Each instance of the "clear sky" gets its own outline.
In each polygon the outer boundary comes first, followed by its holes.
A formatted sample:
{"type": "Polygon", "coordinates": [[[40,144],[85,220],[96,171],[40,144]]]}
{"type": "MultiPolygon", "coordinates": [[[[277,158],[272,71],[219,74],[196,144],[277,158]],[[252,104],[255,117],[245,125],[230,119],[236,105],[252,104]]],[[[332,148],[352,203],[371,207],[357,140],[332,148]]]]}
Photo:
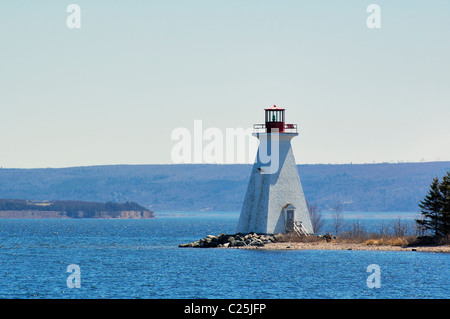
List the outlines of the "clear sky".
{"type": "Polygon", "coordinates": [[[299,124],[300,135],[292,141],[297,163],[357,163],[450,160],[450,1],[368,1],[232,0],[84,1],[16,0],[0,2],[0,166],[10,168],[57,167],[112,164],[142,164],[171,163],[171,150],[175,143],[170,137],[174,128],[185,127],[192,131],[194,120],[203,120],[203,128],[247,128],[264,120],[263,108],[277,105],[287,108],[287,122],[299,124]],[[73,2],[81,7],[81,29],[68,29],[66,7],[73,2]],[[381,29],[368,29],[366,7],[373,2],[381,7],[381,29]]]}

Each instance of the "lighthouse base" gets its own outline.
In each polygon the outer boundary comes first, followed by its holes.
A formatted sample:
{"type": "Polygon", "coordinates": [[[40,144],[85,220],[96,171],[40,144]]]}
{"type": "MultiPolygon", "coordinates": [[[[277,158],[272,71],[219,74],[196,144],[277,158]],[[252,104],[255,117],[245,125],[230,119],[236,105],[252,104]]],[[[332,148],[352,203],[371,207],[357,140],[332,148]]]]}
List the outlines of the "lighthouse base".
{"type": "Polygon", "coordinates": [[[270,174],[264,174],[264,166],[258,159],[253,166],[252,171],[237,227],[237,232],[242,233],[247,233],[254,232],[260,234],[267,234],[286,233],[292,231],[294,225],[301,225],[309,234],[313,234],[313,229],[296,164],[291,147],[290,141],[291,137],[280,134],[279,147],[279,166],[277,171],[270,174]]]}

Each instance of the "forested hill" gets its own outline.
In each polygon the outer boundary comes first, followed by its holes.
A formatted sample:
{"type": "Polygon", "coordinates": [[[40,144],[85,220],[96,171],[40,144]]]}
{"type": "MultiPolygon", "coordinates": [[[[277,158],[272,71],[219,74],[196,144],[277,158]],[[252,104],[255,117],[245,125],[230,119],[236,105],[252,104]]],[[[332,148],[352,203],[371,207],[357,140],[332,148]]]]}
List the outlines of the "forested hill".
{"type": "Polygon", "coordinates": [[[0,218],[154,218],[154,212],[134,202],[118,203],[106,202],[108,203],[63,200],[51,201],[35,201],[16,199],[0,199],[0,218]]]}
{"type": "Polygon", "coordinates": [[[11,199],[0,199],[0,210],[23,211],[27,210],[44,211],[62,211],[71,213],[81,211],[91,213],[105,211],[111,212],[124,211],[149,211],[149,209],[133,202],[119,203],[108,202],[106,203],[93,202],[61,200],[51,201],[35,201],[11,199]]]}
{"type": "MultiPolygon", "coordinates": [[[[104,202],[136,202],[155,211],[196,211],[200,210],[239,211],[243,202],[252,165],[243,165],[184,164],[186,165],[127,165],[95,166],[49,169],[0,169],[0,198],[15,198],[31,200],[70,200],[104,202]]],[[[298,168],[307,201],[315,204],[323,211],[330,210],[336,202],[342,202],[344,211],[418,211],[417,204],[426,194],[433,177],[442,176],[450,169],[450,162],[431,162],[425,163],[321,165],[299,165],[298,168]]]]}

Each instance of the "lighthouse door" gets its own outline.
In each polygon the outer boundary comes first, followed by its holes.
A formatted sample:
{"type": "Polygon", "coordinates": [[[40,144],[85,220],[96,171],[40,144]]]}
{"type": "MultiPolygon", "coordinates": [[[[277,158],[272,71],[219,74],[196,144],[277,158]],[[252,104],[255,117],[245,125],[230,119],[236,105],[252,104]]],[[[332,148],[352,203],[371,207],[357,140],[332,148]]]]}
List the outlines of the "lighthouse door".
{"type": "Polygon", "coordinates": [[[290,209],[289,208],[286,212],[286,232],[292,232],[294,229],[294,210],[290,209]]]}

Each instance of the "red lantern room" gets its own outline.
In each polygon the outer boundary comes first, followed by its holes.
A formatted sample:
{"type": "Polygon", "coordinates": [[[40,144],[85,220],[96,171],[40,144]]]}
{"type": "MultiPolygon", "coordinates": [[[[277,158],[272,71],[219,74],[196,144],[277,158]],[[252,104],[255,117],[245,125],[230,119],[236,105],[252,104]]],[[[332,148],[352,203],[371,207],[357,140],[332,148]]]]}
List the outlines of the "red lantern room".
{"type": "Polygon", "coordinates": [[[277,128],[279,133],[280,133],[284,132],[285,124],[285,110],[284,108],[280,108],[275,105],[271,108],[269,108],[265,109],[265,122],[266,132],[270,134],[272,129],[277,128]]]}
{"type": "Polygon", "coordinates": [[[297,133],[297,124],[285,124],[285,109],[278,107],[275,105],[271,108],[265,108],[265,124],[255,124],[254,127],[255,133],[271,133],[273,129],[278,129],[278,133],[297,133]]]}

